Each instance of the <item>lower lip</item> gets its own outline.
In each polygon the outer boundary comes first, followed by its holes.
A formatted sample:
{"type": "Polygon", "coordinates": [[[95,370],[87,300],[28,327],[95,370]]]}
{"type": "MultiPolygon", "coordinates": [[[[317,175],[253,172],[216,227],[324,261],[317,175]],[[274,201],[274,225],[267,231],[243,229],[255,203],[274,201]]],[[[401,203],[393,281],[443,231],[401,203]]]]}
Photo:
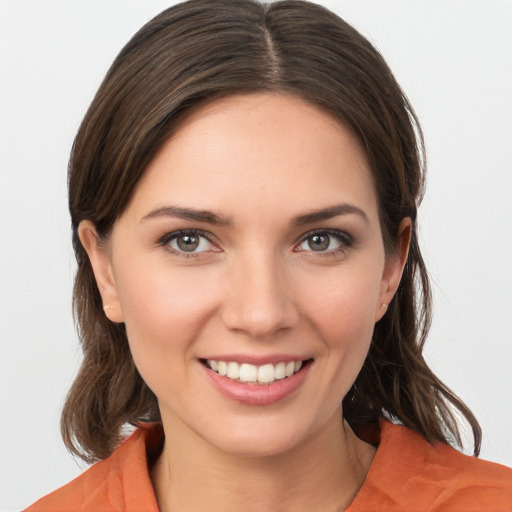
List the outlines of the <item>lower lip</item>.
{"type": "Polygon", "coordinates": [[[248,384],[236,381],[220,375],[204,365],[200,363],[206,373],[207,376],[219,392],[230,399],[243,404],[257,406],[270,405],[278,402],[289,396],[301,386],[305,379],[310,368],[310,364],[305,365],[299,372],[290,377],[277,380],[269,384],[248,384]]]}

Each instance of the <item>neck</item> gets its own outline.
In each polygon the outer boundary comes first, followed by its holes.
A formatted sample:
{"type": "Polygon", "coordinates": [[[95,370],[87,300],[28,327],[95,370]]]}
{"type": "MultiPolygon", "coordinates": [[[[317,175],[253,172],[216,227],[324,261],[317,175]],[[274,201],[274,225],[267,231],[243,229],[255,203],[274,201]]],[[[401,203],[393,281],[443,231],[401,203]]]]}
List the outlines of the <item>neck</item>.
{"type": "Polygon", "coordinates": [[[338,412],[321,432],[317,432],[300,445],[284,453],[262,457],[245,457],[222,452],[191,432],[174,424],[163,423],[167,441],[163,452],[152,472],[152,479],[161,512],[176,510],[191,512],[208,510],[239,511],[291,511],[298,512],[315,510],[329,512],[343,510],[352,502],[363,483],[376,450],[357,438],[338,412]]]}

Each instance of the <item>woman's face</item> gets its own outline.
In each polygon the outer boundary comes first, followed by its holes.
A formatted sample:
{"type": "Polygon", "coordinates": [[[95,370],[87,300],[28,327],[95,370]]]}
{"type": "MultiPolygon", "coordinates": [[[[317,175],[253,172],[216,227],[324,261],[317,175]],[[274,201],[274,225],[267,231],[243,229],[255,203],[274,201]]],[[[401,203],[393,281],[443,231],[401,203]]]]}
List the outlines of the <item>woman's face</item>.
{"type": "MultiPolygon", "coordinates": [[[[264,93],[236,96],[214,102],[191,114],[148,167],[127,209],[116,222],[105,252],[89,243],[89,253],[110,319],[125,322],[131,351],[142,377],[158,398],[165,429],[204,441],[228,453],[266,455],[284,452],[339,422],[340,403],[359,373],[368,350],[375,322],[380,319],[398,284],[404,257],[386,257],[380,230],[375,189],[363,151],[352,134],[329,115],[295,97],[264,93]]],[[[83,224],[80,233],[85,246],[94,238],[91,227],[83,224]]]]}

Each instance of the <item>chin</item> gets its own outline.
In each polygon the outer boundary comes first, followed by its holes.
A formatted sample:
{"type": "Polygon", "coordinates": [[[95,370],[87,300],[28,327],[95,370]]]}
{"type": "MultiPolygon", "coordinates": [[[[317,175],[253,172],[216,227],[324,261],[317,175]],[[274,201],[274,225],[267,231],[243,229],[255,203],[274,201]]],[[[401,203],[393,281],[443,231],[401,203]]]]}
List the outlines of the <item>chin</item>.
{"type": "Polygon", "coordinates": [[[310,430],[312,426],[300,425],[291,420],[288,428],[284,428],[282,422],[275,424],[275,422],[244,422],[240,425],[221,429],[216,436],[211,430],[206,440],[213,446],[223,452],[234,456],[252,458],[262,458],[279,456],[288,453],[307,441],[311,436],[310,430]]]}
{"type": "Polygon", "coordinates": [[[240,438],[227,440],[225,443],[217,442],[217,448],[228,454],[239,457],[254,458],[264,458],[280,456],[290,451],[298,445],[295,440],[287,438],[275,438],[275,436],[259,436],[258,438],[241,436],[240,438]]]}

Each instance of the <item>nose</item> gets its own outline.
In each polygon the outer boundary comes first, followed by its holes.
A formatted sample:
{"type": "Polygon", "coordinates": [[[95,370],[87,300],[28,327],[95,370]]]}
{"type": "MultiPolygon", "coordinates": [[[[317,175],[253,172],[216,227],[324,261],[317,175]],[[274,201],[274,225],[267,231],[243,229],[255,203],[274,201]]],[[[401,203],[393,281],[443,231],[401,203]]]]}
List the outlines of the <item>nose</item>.
{"type": "Polygon", "coordinates": [[[279,262],[275,256],[263,254],[253,254],[249,257],[241,258],[231,267],[228,288],[222,311],[223,322],[228,329],[241,332],[255,339],[267,339],[280,331],[293,328],[297,324],[299,317],[288,278],[290,271],[283,262],[279,262]]]}

